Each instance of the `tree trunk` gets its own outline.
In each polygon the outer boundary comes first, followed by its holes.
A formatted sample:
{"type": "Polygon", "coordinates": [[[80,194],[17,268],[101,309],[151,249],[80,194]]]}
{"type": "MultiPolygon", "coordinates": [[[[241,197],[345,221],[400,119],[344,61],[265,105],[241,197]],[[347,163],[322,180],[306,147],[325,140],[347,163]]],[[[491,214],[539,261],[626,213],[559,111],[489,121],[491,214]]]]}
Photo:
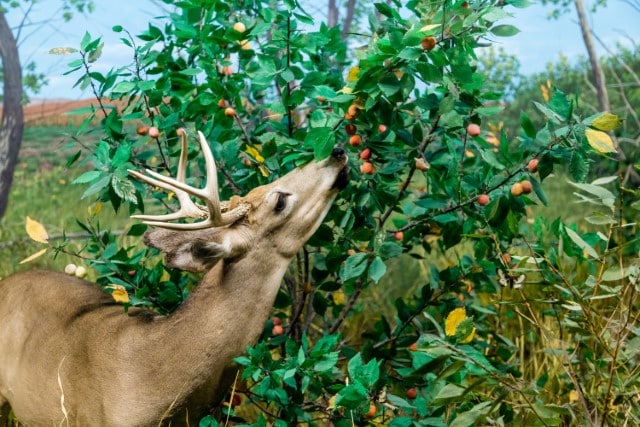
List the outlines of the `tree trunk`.
{"type": "Polygon", "coordinates": [[[13,178],[14,169],[19,149],[22,139],[24,121],[23,120],[22,97],[22,75],[16,40],[5,18],[5,14],[0,12],[0,56],[4,72],[4,94],[2,114],[0,121],[0,220],[4,215],[7,207],[9,192],[13,178]]]}
{"type": "Polygon", "coordinates": [[[588,53],[590,63],[592,68],[599,106],[600,111],[610,111],[610,107],[607,89],[606,88],[605,76],[597,56],[591,35],[591,32],[582,0],[573,0],[577,11],[581,31],[584,43],[588,53]]]}
{"type": "Polygon", "coordinates": [[[343,24],[343,27],[341,35],[343,40],[347,39],[349,35],[354,17],[355,12],[356,0],[348,0],[347,4],[347,8],[345,20],[343,24]]]}
{"type": "Polygon", "coordinates": [[[336,25],[337,25],[339,17],[339,10],[335,0],[328,0],[327,26],[330,28],[336,25]]]}

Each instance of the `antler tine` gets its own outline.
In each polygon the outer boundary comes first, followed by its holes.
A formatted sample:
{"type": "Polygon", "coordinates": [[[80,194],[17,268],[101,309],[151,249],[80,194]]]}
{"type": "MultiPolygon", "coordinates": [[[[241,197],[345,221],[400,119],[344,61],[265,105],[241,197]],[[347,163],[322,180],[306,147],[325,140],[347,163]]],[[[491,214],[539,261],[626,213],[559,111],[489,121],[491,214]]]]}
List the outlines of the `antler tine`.
{"type": "MultiPolygon", "coordinates": [[[[146,223],[152,225],[162,224],[164,222],[188,217],[195,218],[202,218],[206,217],[206,213],[190,200],[188,193],[170,184],[147,176],[133,170],[129,170],[129,174],[151,185],[156,186],[171,191],[175,193],[180,205],[180,209],[174,213],[163,215],[133,215],[132,218],[141,219],[146,223]]],[[[177,177],[177,182],[186,183],[186,174],[188,151],[186,133],[183,132],[181,138],[181,152],[178,166],[177,177]]]]}
{"type": "Polygon", "coordinates": [[[222,213],[218,192],[217,169],[213,155],[203,134],[199,131],[199,141],[205,159],[206,181],[205,187],[201,189],[195,188],[186,183],[187,151],[187,140],[186,133],[182,134],[182,146],[177,175],[175,179],[147,169],[145,175],[139,172],[130,170],[129,173],[135,177],[149,184],[174,192],[180,203],[180,210],[174,213],[165,215],[134,215],[133,218],[140,219],[146,224],[169,229],[182,230],[194,230],[231,224],[244,216],[250,210],[250,205],[242,203],[232,210],[222,213]],[[173,224],[168,221],[187,217],[198,218],[208,217],[204,221],[185,224],[173,224]],[[191,201],[189,194],[201,199],[205,202],[207,213],[191,201]]]}

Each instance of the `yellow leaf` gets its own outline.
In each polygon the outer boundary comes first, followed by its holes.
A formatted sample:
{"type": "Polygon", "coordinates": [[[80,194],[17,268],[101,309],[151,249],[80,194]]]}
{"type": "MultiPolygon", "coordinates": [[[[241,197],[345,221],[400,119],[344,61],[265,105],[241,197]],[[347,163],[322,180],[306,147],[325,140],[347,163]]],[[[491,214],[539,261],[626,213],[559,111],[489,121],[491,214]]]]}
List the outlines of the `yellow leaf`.
{"type": "Polygon", "coordinates": [[[465,344],[470,342],[472,341],[474,337],[476,332],[476,328],[474,327],[472,331],[467,337],[460,341],[459,341],[461,344],[465,344]]]}
{"type": "Polygon", "coordinates": [[[48,243],[48,234],[44,226],[40,223],[34,220],[27,216],[26,219],[26,224],[25,228],[27,233],[32,240],[42,243],[48,243]]]}
{"type": "Polygon", "coordinates": [[[88,212],[89,216],[96,216],[101,212],[102,208],[102,202],[97,202],[93,205],[88,207],[88,212]]]}
{"type": "Polygon", "coordinates": [[[41,250],[26,258],[19,262],[21,263],[18,264],[24,264],[34,260],[35,259],[43,255],[43,254],[49,249],[45,248],[41,250]]]}
{"type": "Polygon", "coordinates": [[[571,390],[569,393],[569,402],[572,403],[577,402],[579,399],[579,395],[578,391],[574,390],[571,390]]]}
{"type": "Polygon", "coordinates": [[[253,158],[259,163],[263,163],[265,159],[264,158],[260,153],[257,148],[253,147],[255,146],[248,145],[246,151],[246,153],[250,155],[253,158]]]}
{"type": "Polygon", "coordinates": [[[540,85],[540,89],[542,94],[543,99],[547,102],[548,102],[550,98],[549,93],[549,89],[544,85],[540,85]]]}
{"type": "Polygon", "coordinates": [[[333,299],[335,304],[339,305],[343,305],[346,301],[346,297],[343,291],[342,290],[338,290],[333,293],[333,299]]]}
{"type": "Polygon", "coordinates": [[[269,170],[263,165],[259,165],[259,167],[258,168],[263,176],[264,177],[268,177],[270,174],[269,170]]]}
{"type": "Polygon", "coordinates": [[[462,308],[457,308],[450,312],[445,321],[445,334],[448,336],[455,336],[457,327],[459,323],[466,319],[466,311],[464,307],[462,308]]]}
{"type": "Polygon", "coordinates": [[[440,24],[431,24],[423,27],[418,31],[423,32],[427,32],[437,28],[440,27],[440,24]]]}
{"type": "Polygon", "coordinates": [[[617,115],[605,112],[592,121],[590,126],[596,129],[603,131],[611,131],[617,128],[622,122],[622,121],[617,115]]]}
{"type": "Polygon", "coordinates": [[[358,80],[358,76],[360,71],[360,68],[356,66],[349,68],[349,70],[347,80],[349,82],[354,82],[358,80]]]}
{"type": "Polygon", "coordinates": [[[128,294],[126,290],[123,286],[119,285],[118,285],[113,284],[108,286],[113,290],[111,295],[116,302],[123,303],[129,303],[130,299],[128,294]]]}
{"type": "Polygon", "coordinates": [[[612,153],[617,151],[614,145],[613,141],[609,135],[604,132],[588,128],[585,131],[585,135],[589,143],[593,149],[600,153],[612,153]]]}

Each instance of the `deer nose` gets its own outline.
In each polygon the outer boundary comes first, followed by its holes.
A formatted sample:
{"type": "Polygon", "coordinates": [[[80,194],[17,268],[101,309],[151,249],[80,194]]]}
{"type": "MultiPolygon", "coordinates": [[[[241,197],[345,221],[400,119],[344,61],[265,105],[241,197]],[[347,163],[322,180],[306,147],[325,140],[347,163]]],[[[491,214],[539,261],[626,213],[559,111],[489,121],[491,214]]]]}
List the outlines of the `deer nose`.
{"type": "Polygon", "coordinates": [[[340,159],[344,158],[346,155],[345,149],[337,147],[333,149],[331,155],[333,158],[340,159]]]}

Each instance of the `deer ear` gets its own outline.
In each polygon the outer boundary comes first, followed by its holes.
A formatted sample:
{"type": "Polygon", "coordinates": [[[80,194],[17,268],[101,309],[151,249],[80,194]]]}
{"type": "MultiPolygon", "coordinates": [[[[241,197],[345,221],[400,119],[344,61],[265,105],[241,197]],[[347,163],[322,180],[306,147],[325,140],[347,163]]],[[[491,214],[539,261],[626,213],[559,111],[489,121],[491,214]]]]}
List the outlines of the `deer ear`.
{"type": "Polygon", "coordinates": [[[248,239],[243,238],[242,233],[230,228],[212,229],[190,231],[181,231],[162,229],[158,229],[147,232],[144,237],[145,245],[158,249],[166,254],[166,263],[168,267],[194,272],[205,272],[211,269],[220,259],[238,257],[246,252],[248,239]]]}

